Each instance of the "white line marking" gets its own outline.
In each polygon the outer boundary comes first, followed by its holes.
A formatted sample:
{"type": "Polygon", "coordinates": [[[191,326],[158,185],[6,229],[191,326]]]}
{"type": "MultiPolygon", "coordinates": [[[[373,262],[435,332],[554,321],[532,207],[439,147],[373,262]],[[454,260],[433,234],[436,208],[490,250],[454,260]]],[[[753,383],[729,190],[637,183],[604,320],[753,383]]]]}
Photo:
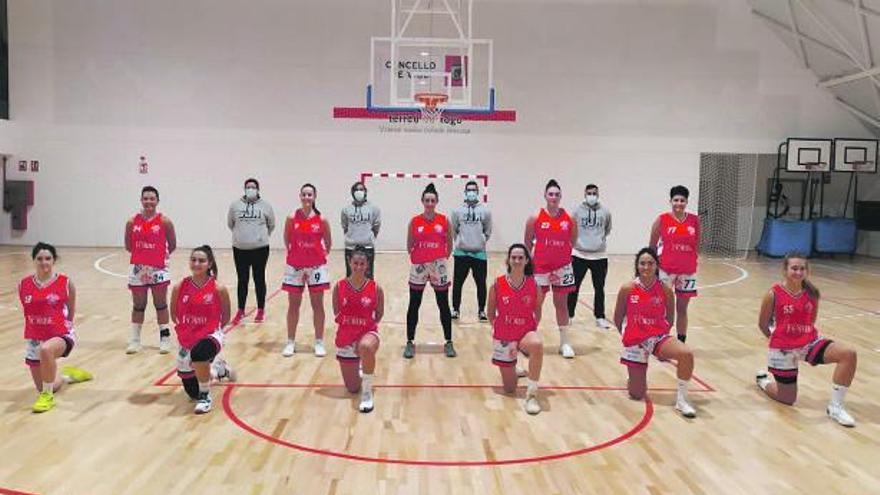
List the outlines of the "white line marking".
{"type": "Polygon", "coordinates": [[[96,270],[100,272],[114,277],[121,278],[128,278],[128,274],[120,274],[106,269],[101,266],[102,262],[110,258],[117,256],[117,253],[112,253],[101,257],[95,260],[93,266],[96,270]]]}
{"type": "MultiPolygon", "coordinates": [[[[698,290],[703,290],[736,284],[743,281],[750,276],[749,272],[745,269],[735,264],[726,262],[721,262],[721,264],[729,266],[739,271],[740,275],[734,279],[704,286],[697,286],[698,290]]],[[[617,295],[617,291],[612,292],[606,292],[606,296],[612,296],[617,295]]],[[[594,294],[594,292],[581,291],[583,292],[579,293],[585,295],[590,294],[594,294]]],[[[590,303],[593,301],[581,301],[586,303],[590,303]]]]}

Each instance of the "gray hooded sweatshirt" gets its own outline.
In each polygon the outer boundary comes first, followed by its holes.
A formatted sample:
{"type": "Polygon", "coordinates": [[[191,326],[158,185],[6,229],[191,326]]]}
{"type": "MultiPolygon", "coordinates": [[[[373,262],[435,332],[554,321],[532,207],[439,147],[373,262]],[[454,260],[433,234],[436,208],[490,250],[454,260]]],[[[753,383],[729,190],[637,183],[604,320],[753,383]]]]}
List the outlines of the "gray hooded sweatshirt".
{"type": "Polygon", "coordinates": [[[367,201],[362,203],[352,202],[344,207],[341,213],[341,225],[345,235],[345,249],[352,249],[357,246],[361,246],[369,248],[374,248],[376,236],[379,231],[381,224],[381,214],[379,208],[367,201]]]}
{"type": "Polygon", "coordinates": [[[273,209],[268,202],[260,198],[253,202],[249,202],[242,196],[230,205],[227,218],[227,224],[233,235],[233,247],[247,250],[265,247],[269,245],[269,238],[275,227],[275,218],[273,209]]]}
{"type": "Polygon", "coordinates": [[[454,245],[456,250],[468,253],[485,252],[486,244],[492,234],[492,224],[491,213],[485,205],[479,202],[470,203],[465,202],[451,212],[450,219],[455,240],[454,245]]]}
{"type": "Polygon", "coordinates": [[[578,237],[572,254],[584,258],[591,258],[596,259],[605,257],[606,243],[606,237],[611,233],[612,221],[610,212],[600,201],[590,207],[586,202],[582,202],[573,210],[573,217],[578,227],[578,237]]]}

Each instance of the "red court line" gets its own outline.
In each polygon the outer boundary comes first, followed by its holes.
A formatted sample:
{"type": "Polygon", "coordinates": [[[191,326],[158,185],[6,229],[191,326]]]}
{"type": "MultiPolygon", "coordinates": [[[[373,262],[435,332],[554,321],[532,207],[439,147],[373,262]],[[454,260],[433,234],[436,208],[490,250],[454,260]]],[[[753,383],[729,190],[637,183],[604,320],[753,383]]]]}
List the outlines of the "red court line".
{"type": "Polygon", "coordinates": [[[0,495],[37,495],[32,493],[28,492],[17,491],[15,490],[4,488],[0,488],[0,495]]]}
{"type": "MultiPolygon", "coordinates": [[[[176,373],[176,368],[171,370],[162,376],[153,383],[154,386],[164,386],[166,380],[167,380],[176,373]]],[[[283,290],[279,288],[266,297],[266,301],[267,303],[279,294],[283,290]]],[[[239,323],[232,325],[225,329],[224,334],[228,334],[232,332],[235,328],[239,327],[243,324],[240,321],[239,323]]],[[[256,306],[245,313],[245,318],[251,315],[257,310],[256,306]]]]}
{"type": "Polygon", "coordinates": [[[274,444],[308,453],[356,461],[385,464],[407,465],[429,467],[479,467],[521,464],[543,462],[578,456],[610,447],[628,440],[646,428],[653,416],[653,404],[648,398],[644,401],[645,411],[640,421],[628,431],[612,439],[602,443],[580,449],[548,455],[498,460],[470,461],[444,461],[414,460],[372,457],[309,447],[284,440],[258,430],[239,418],[232,408],[231,403],[232,394],[237,387],[233,385],[226,388],[222,402],[224,411],[229,419],[237,426],[248,433],[274,444]]]}

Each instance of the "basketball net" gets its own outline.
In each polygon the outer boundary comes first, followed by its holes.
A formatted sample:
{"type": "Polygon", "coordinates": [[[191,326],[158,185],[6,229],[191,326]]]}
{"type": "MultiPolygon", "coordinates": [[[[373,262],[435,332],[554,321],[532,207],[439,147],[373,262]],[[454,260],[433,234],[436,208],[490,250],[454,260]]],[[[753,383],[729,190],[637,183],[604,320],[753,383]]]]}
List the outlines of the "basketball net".
{"type": "Polygon", "coordinates": [[[873,168],[875,162],[867,161],[861,161],[859,162],[851,162],[850,164],[852,167],[853,172],[870,172],[873,168]]]}
{"type": "Polygon", "coordinates": [[[441,93],[418,93],[414,95],[416,101],[422,104],[420,108],[421,115],[421,119],[428,123],[435,123],[442,117],[443,108],[439,105],[445,103],[448,99],[448,95],[441,93]]]}

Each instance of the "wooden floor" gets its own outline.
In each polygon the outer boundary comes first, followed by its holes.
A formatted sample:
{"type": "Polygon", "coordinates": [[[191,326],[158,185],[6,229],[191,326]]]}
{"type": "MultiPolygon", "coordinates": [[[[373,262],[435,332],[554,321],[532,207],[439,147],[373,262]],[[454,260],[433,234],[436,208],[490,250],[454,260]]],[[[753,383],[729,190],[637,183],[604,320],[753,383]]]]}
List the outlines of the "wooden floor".
{"type": "MultiPolygon", "coordinates": [[[[701,296],[692,303],[690,343],[696,350],[696,375],[691,396],[699,417],[686,421],[673,410],[675,378],[671,366],[652,361],[649,374],[652,403],[630,401],[625,395],[625,370],[618,362],[620,344],[617,333],[596,329],[589,308],[582,304],[574,324],[575,361],[557,355],[558,335],[548,320],[541,325],[547,351],[542,379],[544,412],[533,418],[523,412],[520,400],[500,393],[498,371],[490,364],[491,327],[476,322],[473,285],[467,284],[461,322],[454,328],[459,357],[447,360],[440,351],[441,334],[432,297],[424,298],[416,359],[401,358],[405,327],[407,259],[401,254],[379,254],[377,276],[386,290],[387,306],[377,372],[376,411],[359,415],[356,400],[344,393],[333,353],[322,359],[311,355],[312,334],[308,307],[297,339],[303,354],[282,358],[286,296],[275,293],[283,271],[283,255],[273,251],[269,265],[270,295],[267,323],[243,325],[229,333],[225,354],[239,372],[240,386],[214,388],[215,411],[198,417],[172,375],[175,354],[158,355],[154,316],[149,314],[144,333],[145,353],[125,355],[130,301],[123,277],[128,262],[120,249],[62,248],[59,267],[76,281],[79,297],[77,324],[80,340],[69,362],[90,369],[97,379],[60,391],[56,410],[37,416],[29,411],[36,394],[23,362],[22,320],[14,283],[32,270],[29,255],[20,247],[0,249],[0,488],[40,494],[250,494],[273,493],[332,494],[449,494],[702,493],[880,493],[880,398],[880,260],[819,260],[813,264],[813,278],[825,295],[820,311],[821,332],[857,348],[860,367],[846,401],[859,426],[847,430],[825,418],[824,407],[829,397],[831,369],[802,367],[800,399],[794,408],[773,404],[755,389],[752,376],[766,363],[766,343],[755,326],[760,297],[779,274],[779,261],[703,262],[700,271],[701,296]]],[[[613,257],[607,286],[611,293],[632,274],[631,256],[613,257]]],[[[221,280],[233,288],[235,280],[230,252],[220,252],[221,280]]],[[[184,274],[188,251],[172,256],[174,280],[184,274]]],[[[342,273],[341,253],[333,253],[331,269],[335,279],[342,273]]],[[[501,256],[490,258],[490,274],[501,272],[501,256]]],[[[582,303],[592,303],[592,294],[583,293],[582,303]]]]}

